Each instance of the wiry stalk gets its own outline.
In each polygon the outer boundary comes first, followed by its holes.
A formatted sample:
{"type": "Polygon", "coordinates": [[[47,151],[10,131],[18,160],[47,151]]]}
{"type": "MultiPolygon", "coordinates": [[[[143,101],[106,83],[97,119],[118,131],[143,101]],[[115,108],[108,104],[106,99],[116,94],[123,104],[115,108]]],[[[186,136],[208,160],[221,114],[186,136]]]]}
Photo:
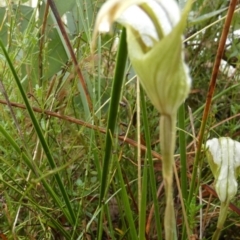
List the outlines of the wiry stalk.
{"type": "Polygon", "coordinates": [[[160,118],[160,142],[162,157],[163,158],[162,165],[162,170],[165,187],[166,201],[166,206],[164,220],[165,240],[173,240],[177,239],[176,224],[174,207],[173,198],[172,186],[173,180],[173,175],[174,153],[175,140],[176,130],[175,131],[176,124],[176,116],[174,113],[172,116],[168,115],[162,115],[160,118]]]}
{"type": "Polygon", "coordinates": [[[221,203],[220,212],[218,220],[217,227],[212,237],[212,240],[218,240],[221,234],[222,229],[226,219],[228,211],[229,203],[229,201],[226,201],[221,203]]]}

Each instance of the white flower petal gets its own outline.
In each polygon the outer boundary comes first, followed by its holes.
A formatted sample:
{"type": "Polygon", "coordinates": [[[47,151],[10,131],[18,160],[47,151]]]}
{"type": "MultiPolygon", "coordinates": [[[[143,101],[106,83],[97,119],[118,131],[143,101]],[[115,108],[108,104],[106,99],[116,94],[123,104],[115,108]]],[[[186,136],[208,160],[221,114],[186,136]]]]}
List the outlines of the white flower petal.
{"type": "MultiPolygon", "coordinates": [[[[147,14],[141,7],[136,5],[132,5],[125,10],[120,16],[117,21],[125,26],[129,26],[138,32],[146,46],[151,47],[154,45],[153,38],[156,42],[160,40],[155,26],[152,20],[147,14]]],[[[146,2],[149,7],[157,18],[159,26],[161,26],[164,36],[170,33],[175,25],[179,22],[180,18],[180,11],[178,6],[176,2],[172,0],[168,1],[168,5],[161,0],[148,0],[146,2]]]]}
{"type": "Polygon", "coordinates": [[[218,165],[230,165],[236,167],[240,166],[240,143],[231,139],[232,138],[224,138],[218,138],[220,139],[214,138],[206,142],[206,145],[211,153],[213,158],[213,161],[218,165]]]}
{"type": "Polygon", "coordinates": [[[181,15],[179,7],[176,1],[174,0],[168,0],[166,4],[166,0],[149,0],[151,1],[147,1],[147,3],[149,6],[154,12],[158,19],[158,21],[162,28],[165,35],[169,34],[172,30],[175,25],[180,21],[180,17],[181,15]]]}
{"type": "Polygon", "coordinates": [[[216,184],[215,188],[220,200],[224,202],[227,200],[231,200],[235,195],[237,191],[237,179],[236,181],[237,170],[240,165],[240,143],[231,139],[231,138],[224,137],[219,139],[215,138],[207,141],[206,145],[208,148],[208,150],[211,154],[212,160],[216,165],[213,170],[216,180],[216,184]]]}
{"type": "Polygon", "coordinates": [[[143,41],[146,45],[146,46],[151,47],[154,45],[153,38],[155,41],[159,41],[158,35],[156,31],[155,27],[152,21],[149,17],[139,6],[133,5],[126,9],[123,13],[117,20],[120,23],[125,26],[130,26],[139,33],[143,41]]]}
{"type": "Polygon", "coordinates": [[[105,33],[104,32],[106,33],[110,31],[111,27],[111,26],[107,20],[108,19],[103,19],[99,26],[99,32],[105,33]]]}
{"type": "Polygon", "coordinates": [[[97,16],[96,23],[93,35],[93,43],[96,39],[97,32],[109,32],[114,21],[118,21],[125,26],[129,26],[139,33],[143,41],[148,47],[152,47],[154,43],[153,41],[160,41],[157,31],[152,20],[146,13],[146,12],[139,7],[142,4],[146,4],[155,16],[162,31],[164,35],[166,35],[171,32],[173,28],[180,20],[180,10],[178,5],[175,0],[168,0],[166,3],[166,0],[108,0],[102,7],[99,12],[97,16]]]}

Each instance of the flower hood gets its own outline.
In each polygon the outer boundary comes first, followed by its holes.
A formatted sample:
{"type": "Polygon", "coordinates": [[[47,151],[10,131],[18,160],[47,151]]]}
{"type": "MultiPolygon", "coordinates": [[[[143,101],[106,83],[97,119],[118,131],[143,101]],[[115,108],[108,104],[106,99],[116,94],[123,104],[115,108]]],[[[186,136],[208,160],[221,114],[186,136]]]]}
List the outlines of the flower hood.
{"type": "Polygon", "coordinates": [[[139,77],[141,83],[149,98],[160,113],[168,115],[176,112],[178,108],[186,98],[189,92],[191,84],[191,80],[188,68],[185,63],[183,57],[183,53],[182,34],[185,27],[186,18],[191,5],[189,0],[182,14],[175,0],[108,0],[102,7],[99,12],[97,18],[93,38],[93,42],[95,42],[97,31],[104,32],[110,31],[113,22],[117,21],[126,27],[127,31],[127,38],[129,57],[135,71],[139,77]]]}

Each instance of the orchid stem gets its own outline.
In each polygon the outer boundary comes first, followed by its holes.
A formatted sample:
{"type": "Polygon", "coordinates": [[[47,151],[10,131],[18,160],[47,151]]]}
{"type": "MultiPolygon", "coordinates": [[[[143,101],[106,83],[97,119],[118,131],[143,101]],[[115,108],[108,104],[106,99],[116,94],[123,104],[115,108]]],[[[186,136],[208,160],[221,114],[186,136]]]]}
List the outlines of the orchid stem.
{"type": "Polygon", "coordinates": [[[160,120],[160,144],[163,161],[162,162],[162,170],[165,187],[166,201],[166,206],[164,220],[165,240],[173,240],[177,239],[176,223],[173,199],[173,192],[172,188],[173,182],[173,175],[174,153],[175,140],[176,130],[176,113],[171,115],[161,115],[160,120]]]}
{"type": "Polygon", "coordinates": [[[222,229],[226,219],[228,213],[229,201],[224,201],[226,202],[222,202],[220,208],[220,212],[217,225],[217,228],[214,233],[212,237],[212,240],[218,240],[221,234],[222,229]]]}

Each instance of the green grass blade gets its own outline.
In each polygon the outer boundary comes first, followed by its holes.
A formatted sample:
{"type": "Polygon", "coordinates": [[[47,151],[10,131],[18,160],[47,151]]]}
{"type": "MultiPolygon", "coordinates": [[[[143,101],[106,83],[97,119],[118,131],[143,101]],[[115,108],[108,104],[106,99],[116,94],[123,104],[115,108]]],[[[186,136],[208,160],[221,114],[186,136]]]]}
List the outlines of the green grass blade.
{"type": "Polygon", "coordinates": [[[2,126],[0,123],[0,131],[2,134],[7,140],[17,153],[22,157],[24,161],[30,169],[34,172],[35,172],[35,169],[30,159],[25,152],[21,149],[16,142],[8,133],[2,126]]]}
{"type": "Polygon", "coordinates": [[[141,105],[142,109],[143,123],[144,128],[145,136],[147,151],[147,155],[149,167],[149,172],[150,182],[153,200],[154,207],[155,217],[157,232],[157,239],[160,240],[162,239],[162,231],[159,213],[159,209],[157,195],[156,181],[154,172],[154,168],[151,151],[151,140],[149,128],[147,112],[146,110],[145,95],[142,89],[141,88],[140,94],[141,92],[141,105]]]}
{"type": "MultiPolygon", "coordinates": [[[[112,154],[112,137],[114,133],[117,118],[118,108],[119,103],[121,94],[122,85],[124,81],[125,69],[127,58],[127,50],[126,35],[126,31],[124,28],[122,31],[119,48],[117,56],[116,67],[113,82],[109,112],[108,118],[107,129],[106,139],[105,146],[105,152],[103,164],[103,168],[101,176],[101,186],[100,193],[99,206],[102,206],[102,202],[106,192],[107,188],[108,177],[110,162],[112,154]]],[[[99,216],[98,234],[99,238],[97,239],[101,239],[102,226],[102,211],[99,216]]]]}
{"type": "Polygon", "coordinates": [[[116,160],[117,168],[117,175],[121,188],[121,196],[125,212],[127,221],[129,226],[129,230],[131,238],[133,240],[139,239],[137,235],[137,233],[133,218],[133,212],[129,202],[129,197],[127,193],[125,184],[123,178],[120,165],[118,160],[116,160]]]}
{"type": "MultiPolygon", "coordinates": [[[[223,90],[221,91],[212,98],[212,100],[213,102],[218,99],[219,99],[223,96],[231,93],[228,93],[235,89],[237,89],[240,85],[240,83],[238,83],[233,85],[232,85],[225,89],[221,89],[223,90]]],[[[193,117],[195,117],[202,112],[205,106],[205,103],[203,103],[197,110],[193,112],[193,117]]],[[[187,117],[185,121],[187,122],[184,124],[189,123],[190,119],[188,118],[187,117]]]]}
{"type": "MultiPolygon", "coordinates": [[[[179,141],[180,155],[181,169],[180,167],[181,173],[181,180],[180,178],[181,184],[181,188],[184,204],[186,204],[187,196],[187,167],[186,162],[187,164],[186,153],[186,145],[185,126],[185,106],[186,105],[182,104],[179,109],[178,111],[178,115],[179,141]]],[[[185,224],[183,224],[182,233],[182,239],[186,239],[186,231],[185,224]]]]}
{"type": "Polygon", "coordinates": [[[139,229],[139,239],[141,240],[145,240],[145,235],[146,237],[145,230],[146,219],[147,203],[147,199],[148,175],[148,166],[147,158],[145,158],[144,165],[142,181],[142,193],[141,204],[139,207],[140,211],[140,215],[139,217],[140,219],[139,224],[140,222],[139,229]]]}
{"type": "MultiPolygon", "coordinates": [[[[2,126],[0,124],[0,131],[3,135],[8,141],[14,149],[22,158],[26,164],[33,172],[38,177],[42,175],[39,169],[23,150],[18,145],[14,140],[2,126]]],[[[43,185],[46,190],[51,196],[54,201],[62,210],[67,218],[69,219],[69,215],[65,210],[61,201],[52,188],[43,177],[41,180],[41,181],[43,185]]]]}
{"type": "Polygon", "coordinates": [[[187,164],[186,153],[186,146],[185,127],[185,106],[186,105],[182,104],[179,109],[178,114],[178,118],[179,136],[179,144],[180,150],[181,172],[181,185],[182,195],[185,202],[187,198],[187,167],[186,162],[187,164]]]}
{"type": "MultiPolygon", "coordinates": [[[[54,217],[50,215],[46,210],[45,212],[45,207],[43,207],[43,208],[30,197],[26,194],[26,191],[23,195],[23,192],[17,188],[12,185],[8,182],[3,179],[1,179],[4,185],[8,186],[8,187],[16,192],[20,195],[25,198],[25,200],[29,201],[30,202],[39,210],[47,217],[48,217],[49,221],[46,221],[46,224],[53,228],[54,228],[61,232],[66,238],[66,239],[70,239],[70,236],[61,224],[58,223],[54,217]]],[[[21,201],[20,199],[19,202],[21,201]]]]}
{"type": "MultiPolygon", "coordinates": [[[[1,40],[0,41],[0,45],[2,49],[7,61],[12,73],[17,85],[20,92],[29,114],[34,127],[42,146],[48,160],[49,164],[52,169],[56,169],[56,165],[53,158],[47,143],[39,125],[25,93],[14,67],[6,50],[1,40]]],[[[70,219],[67,215],[69,222],[73,225],[74,225],[76,220],[75,214],[70,203],[66,190],[61,180],[60,176],[57,172],[54,176],[58,185],[63,198],[70,215],[70,219]]]]}

